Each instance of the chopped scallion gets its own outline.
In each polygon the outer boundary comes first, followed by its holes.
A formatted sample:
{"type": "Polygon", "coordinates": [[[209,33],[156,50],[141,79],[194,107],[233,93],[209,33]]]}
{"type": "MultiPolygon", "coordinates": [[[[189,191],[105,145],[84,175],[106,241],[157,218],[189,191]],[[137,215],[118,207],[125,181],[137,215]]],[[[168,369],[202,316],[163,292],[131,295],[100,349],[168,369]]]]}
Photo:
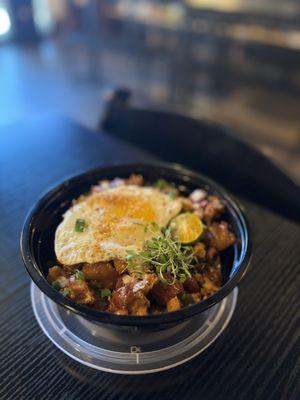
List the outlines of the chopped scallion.
{"type": "Polygon", "coordinates": [[[62,295],[65,297],[69,295],[70,294],[70,290],[68,288],[64,288],[62,292],[62,295]]]}
{"type": "Polygon", "coordinates": [[[169,186],[168,182],[164,179],[160,179],[156,181],[154,186],[158,189],[161,190],[162,190],[168,187],[169,186]]]}
{"type": "Polygon", "coordinates": [[[84,232],[87,226],[86,221],[83,219],[77,219],[75,223],[75,231],[78,232],[82,232],[80,233],[84,232]]]}
{"type": "Polygon", "coordinates": [[[75,271],[75,278],[78,280],[84,280],[84,273],[81,271],[77,269],[75,271]]]}
{"type": "Polygon", "coordinates": [[[52,281],[52,287],[57,290],[60,290],[60,285],[58,281],[54,281],[53,283],[52,281]]]}
{"type": "Polygon", "coordinates": [[[111,295],[111,290],[107,288],[103,289],[100,291],[100,294],[101,298],[110,297],[111,295]]]}

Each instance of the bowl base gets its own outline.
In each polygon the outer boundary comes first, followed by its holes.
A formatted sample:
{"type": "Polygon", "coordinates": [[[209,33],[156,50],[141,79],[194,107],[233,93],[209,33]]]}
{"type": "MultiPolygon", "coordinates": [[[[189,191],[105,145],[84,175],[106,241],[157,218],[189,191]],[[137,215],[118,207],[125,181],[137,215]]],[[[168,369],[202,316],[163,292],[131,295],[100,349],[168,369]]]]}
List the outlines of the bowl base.
{"type": "Polygon", "coordinates": [[[161,371],[177,366],[191,359],[202,352],[217,339],[227,326],[233,314],[237,300],[238,289],[236,288],[224,299],[219,303],[206,311],[170,328],[151,332],[141,331],[137,328],[125,329],[117,329],[89,321],[59,306],[47,297],[32,282],[31,287],[31,300],[34,313],[37,320],[43,331],[54,344],[63,352],[77,361],[90,367],[107,372],[125,374],[143,374],[161,371]]]}

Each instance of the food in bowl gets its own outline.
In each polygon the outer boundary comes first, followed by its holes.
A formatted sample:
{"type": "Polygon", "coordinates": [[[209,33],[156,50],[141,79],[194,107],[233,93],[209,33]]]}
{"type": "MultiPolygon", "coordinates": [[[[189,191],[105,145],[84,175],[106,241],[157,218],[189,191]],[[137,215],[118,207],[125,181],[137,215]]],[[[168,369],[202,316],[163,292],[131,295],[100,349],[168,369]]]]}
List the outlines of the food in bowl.
{"type": "Polygon", "coordinates": [[[77,303],[85,305],[97,310],[110,312],[119,315],[141,316],[176,311],[184,307],[200,302],[217,292],[222,284],[221,261],[221,253],[236,242],[236,237],[229,224],[224,220],[225,206],[219,198],[199,188],[186,197],[178,186],[178,188],[161,178],[153,184],[146,184],[142,175],[132,175],[127,179],[102,180],[87,193],[74,200],[72,207],[63,215],[63,220],[56,229],[54,246],[58,263],[49,269],[47,279],[60,293],[77,303]]]}

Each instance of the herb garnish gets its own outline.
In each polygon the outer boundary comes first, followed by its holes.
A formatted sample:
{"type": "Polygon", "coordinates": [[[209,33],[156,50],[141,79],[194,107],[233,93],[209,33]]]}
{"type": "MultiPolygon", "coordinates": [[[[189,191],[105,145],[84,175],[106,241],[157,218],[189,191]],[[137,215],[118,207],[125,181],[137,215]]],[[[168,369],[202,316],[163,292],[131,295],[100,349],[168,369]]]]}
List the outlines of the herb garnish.
{"type": "Polygon", "coordinates": [[[191,276],[190,269],[196,260],[194,253],[193,248],[189,246],[183,246],[172,237],[170,229],[167,228],[159,231],[158,235],[147,240],[145,243],[142,251],[138,253],[132,251],[128,251],[128,269],[133,272],[140,271],[144,268],[148,268],[154,269],[160,280],[165,283],[174,284],[175,280],[178,279],[184,281],[191,276]],[[173,280],[166,279],[165,273],[171,274],[173,280]]]}
{"type": "Polygon", "coordinates": [[[84,232],[87,226],[86,221],[83,219],[77,219],[75,223],[75,231],[78,232],[82,232],[80,233],[84,232]]]}

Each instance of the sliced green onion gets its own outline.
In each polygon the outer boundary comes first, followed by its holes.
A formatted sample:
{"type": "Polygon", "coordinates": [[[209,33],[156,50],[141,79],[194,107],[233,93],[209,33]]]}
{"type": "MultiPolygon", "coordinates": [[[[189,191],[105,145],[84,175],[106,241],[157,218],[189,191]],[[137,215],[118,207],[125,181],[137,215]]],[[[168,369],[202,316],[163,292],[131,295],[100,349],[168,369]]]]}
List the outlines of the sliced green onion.
{"type": "Polygon", "coordinates": [[[168,182],[164,179],[160,179],[156,181],[154,185],[157,189],[162,190],[169,186],[168,182]]]}
{"type": "Polygon", "coordinates": [[[78,280],[84,280],[84,273],[81,271],[77,269],[75,271],[75,278],[78,280]]]}
{"type": "Polygon", "coordinates": [[[179,298],[183,305],[188,306],[186,305],[194,304],[195,302],[191,294],[184,293],[180,295],[179,294],[179,298]]]}
{"type": "Polygon", "coordinates": [[[77,219],[75,223],[75,231],[78,232],[82,232],[80,233],[84,232],[87,226],[86,221],[83,219],[77,219]]]}
{"type": "Polygon", "coordinates": [[[100,294],[101,298],[110,297],[111,295],[111,290],[106,288],[104,290],[103,288],[100,292],[100,294]]]}
{"type": "Polygon", "coordinates": [[[60,285],[58,281],[54,281],[53,283],[52,281],[52,287],[57,290],[60,290],[60,285]]]}
{"type": "Polygon", "coordinates": [[[64,288],[62,292],[62,295],[65,297],[69,295],[70,294],[70,290],[68,288],[64,288]]]}

